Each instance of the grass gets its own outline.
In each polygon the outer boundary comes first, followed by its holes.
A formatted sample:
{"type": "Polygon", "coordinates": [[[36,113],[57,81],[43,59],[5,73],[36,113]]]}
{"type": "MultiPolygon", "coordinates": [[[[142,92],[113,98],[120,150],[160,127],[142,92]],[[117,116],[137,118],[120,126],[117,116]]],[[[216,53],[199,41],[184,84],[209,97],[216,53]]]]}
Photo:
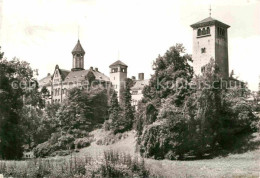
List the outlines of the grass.
{"type": "MultiPolygon", "coordinates": [[[[245,145],[242,151],[235,151],[227,155],[210,159],[187,161],[154,160],[152,159],[142,159],[135,151],[135,132],[128,132],[128,137],[121,140],[111,145],[97,145],[94,141],[88,148],[81,149],[79,153],[73,153],[73,155],[62,157],[57,156],[52,158],[23,161],[10,161],[0,162],[0,175],[3,171],[6,175],[14,177],[41,177],[44,173],[46,177],[126,177],[181,177],[256,177],[256,178],[260,177],[260,137],[259,133],[253,134],[249,144],[245,145]],[[15,176],[19,174],[24,176],[15,176]]],[[[100,129],[93,132],[94,138],[96,141],[107,134],[100,129]]]]}
{"type": "Polygon", "coordinates": [[[6,177],[49,177],[53,178],[76,177],[148,177],[150,174],[148,170],[146,169],[144,161],[137,158],[132,158],[132,156],[128,154],[115,152],[111,150],[104,152],[102,159],[94,159],[90,157],[80,158],[71,155],[69,159],[64,158],[52,159],[37,159],[25,161],[0,161],[0,174],[2,174],[6,177]]]}

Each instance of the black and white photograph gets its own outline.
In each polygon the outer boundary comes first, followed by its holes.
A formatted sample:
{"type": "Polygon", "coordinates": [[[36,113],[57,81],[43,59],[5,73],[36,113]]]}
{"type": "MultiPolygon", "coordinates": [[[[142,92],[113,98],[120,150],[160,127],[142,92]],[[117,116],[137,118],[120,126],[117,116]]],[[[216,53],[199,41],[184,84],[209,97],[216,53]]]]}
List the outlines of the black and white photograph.
{"type": "Polygon", "coordinates": [[[0,178],[129,178],[260,178],[260,68],[260,0],[0,0],[0,178]]]}

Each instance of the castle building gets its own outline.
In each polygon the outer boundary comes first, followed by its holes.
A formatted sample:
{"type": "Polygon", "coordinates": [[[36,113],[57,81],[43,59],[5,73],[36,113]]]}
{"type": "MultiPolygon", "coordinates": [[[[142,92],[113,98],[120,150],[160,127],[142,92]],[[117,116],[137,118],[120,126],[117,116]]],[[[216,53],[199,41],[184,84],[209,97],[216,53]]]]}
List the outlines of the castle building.
{"type": "MultiPolygon", "coordinates": [[[[119,60],[115,62],[109,66],[110,70],[110,77],[109,77],[102,73],[96,68],[91,67],[87,70],[84,69],[84,58],[85,52],[79,40],[78,41],[72,52],[72,69],[70,70],[61,69],[58,65],[56,65],[53,74],[49,74],[45,77],[39,81],[40,90],[45,87],[49,93],[45,99],[47,104],[53,103],[57,103],[63,102],[63,100],[67,98],[69,90],[74,87],[85,87],[91,85],[92,86],[101,85],[105,87],[111,87],[117,92],[119,100],[123,90],[126,85],[127,74],[127,70],[128,66],[126,64],[119,60]]],[[[133,103],[136,107],[138,101],[142,98],[142,91],[144,84],[148,82],[144,78],[144,74],[140,72],[139,76],[139,80],[135,81],[135,85],[132,89],[133,103]]]]}
{"type": "MultiPolygon", "coordinates": [[[[79,87],[88,86],[89,84],[94,82],[95,85],[112,86],[118,94],[118,98],[121,98],[123,88],[126,86],[125,80],[127,79],[128,66],[126,64],[119,60],[113,63],[109,66],[110,70],[110,75],[109,77],[102,73],[96,68],[91,67],[88,70],[84,69],[84,60],[85,52],[79,40],[78,41],[72,52],[72,69],[70,70],[60,69],[57,64],[52,75],[48,74],[47,76],[39,81],[40,89],[46,87],[50,93],[47,99],[47,103],[62,102],[68,96],[68,90],[74,87],[79,87]]],[[[230,26],[211,17],[209,17],[190,26],[193,28],[193,53],[192,55],[195,75],[201,75],[205,69],[205,65],[209,63],[210,59],[213,58],[220,69],[222,77],[229,80],[228,44],[228,29],[230,26]]],[[[143,96],[142,91],[144,87],[149,84],[149,80],[144,80],[144,73],[139,73],[138,81],[133,78],[134,82],[134,86],[131,88],[132,100],[132,105],[137,106],[138,101],[142,99],[143,96]]]]}
{"type": "Polygon", "coordinates": [[[84,58],[85,52],[81,45],[79,39],[78,41],[72,52],[72,69],[70,70],[60,69],[58,65],[56,65],[53,75],[48,74],[48,75],[39,81],[39,85],[40,91],[44,86],[49,91],[49,95],[46,99],[47,104],[48,103],[52,103],[61,102],[68,97],[68,90],[75,87],[88,87],[89,85],[94,86],[100,85],[104,86],[108,86],[110,83],[110,78],[106,76],[106,75],[102,73],[96,68],[90,67],[90,69],[86,70],[84,68],[84,58]]]}
{"type": "Polygon", "coordinates": [[[110,68],[110,82],[111,82],[113,87],[117,93],[118,94],[118,98],[121,98],[122,91],[126,84],[125,81],[127,78],[127,70],[128,66],[121,61],[119,60],[109,66],[110,68]]]}
{"type": "Polygon", "coordinates": [[[230,26],[211,17],[209,17],[190,26],[193,28],[193,50],[192,57],[194,66],[194,71],[196,75],[202,74],[205,69],[205,65],[209,63],[210,59],[213,58],[220,69],[222,77],[226,79],[229,77],[229,73],[228,50],[228,29],[230,26]]]}
{"type": "Polygon", "coordinates": [[[134,84],[132,88],[131,87],[132,101],[132,105],[136,107],[137,110],[138,101],[140,101],[143,97],[142,91],[145,86],[149,84],[149,79],[144,79],[144,73],[139,73],[138,76],[138,80],[135,80],[135,78],[131,78],[134,80],[134,84]]]}

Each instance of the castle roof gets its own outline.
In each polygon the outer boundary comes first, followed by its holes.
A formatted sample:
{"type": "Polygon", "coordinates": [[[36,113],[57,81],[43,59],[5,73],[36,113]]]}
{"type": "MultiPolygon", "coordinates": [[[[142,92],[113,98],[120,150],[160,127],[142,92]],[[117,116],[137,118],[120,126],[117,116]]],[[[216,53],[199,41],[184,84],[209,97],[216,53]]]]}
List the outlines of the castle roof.
{"type": "Polygon", "coordinates": [[[78,53],[82,53],[85,54],[85,52],[82,46],[81,45],[79,39],[78,41],[72,52],[72,54],[78,53]]]}
{"type": "Polygon", "coordinates": [[[120,65],[128,67],[126,64],[119,60],[115,62],[110,65],[109,67],[116,66],[120,65]]]}
{"type": "Polygon", "coordinates": [[[51,86],[51,80],[52,76],[50,75],[49,75],[45,77],[40,80],[39,81],[39,85],[40,87],[47,86],[51,86]]]}
{"type": "Polygon", "coordinates": [[[136,82],[132,88],[130,89],[133,90],[141,90],[145,87],[143,86],[149,85],[149,80],[148,79],[146,80],[138,80],[134,82],[136,82]]]}
{"type": "Polygon", "coordinates": [[[63,81],[70,72],[69,70],[61,69],[60,68],[60,72],[62,79],[63,81]]]}
{"type": "Polygon", "coordinates": [[[206,18],[198,22],[191,25],[192,28],[196,28],[206,26],[213,25],[217,25],[215,24],[222,26],[226,28],[229,28],[230,26],[213,18],[211,17],[207,17],[209,18],[206,18]]]}
{"type": "Polygon", "coordinates": [[[86,77],[89,72],[92,72],[94,75],[96,80],[109,81],[110,81],[109,77],[108,77],[104,74],[98,71],[94,70],[82,70],[78,71],[71,71],[67,76],[64,81],[65,83],[69,82],[67,83],[78,81],[78,82],[86,80],[86,77]]]}

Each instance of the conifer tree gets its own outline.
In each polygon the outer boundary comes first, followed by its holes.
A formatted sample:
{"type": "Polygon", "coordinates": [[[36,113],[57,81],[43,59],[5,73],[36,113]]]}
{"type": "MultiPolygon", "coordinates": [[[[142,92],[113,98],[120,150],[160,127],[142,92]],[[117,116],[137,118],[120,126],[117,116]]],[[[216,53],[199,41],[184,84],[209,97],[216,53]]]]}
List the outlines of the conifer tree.
{"type": "Polygon", "coordinates": [[[132,128],[134,117],[133,107],[131,105],[132,97],[130,91],[130,86],[132,85],[129,85],[130,80],[127,80],[126,83],[126,87],[123,93],[124,102],[123,105],[123,113],[124,121],[126,125],[125,129],[128,130],[132,128]]]}
{"type": "Polygon", "coordinates": [[[117,93],[114,91],[111,98],[110,104],[110,108],[109,113],[110,113],[109,118],[112,122],[112,123],[118,120],[119,116],[120,107],[119,106],[118,100],[117,93]]]}

